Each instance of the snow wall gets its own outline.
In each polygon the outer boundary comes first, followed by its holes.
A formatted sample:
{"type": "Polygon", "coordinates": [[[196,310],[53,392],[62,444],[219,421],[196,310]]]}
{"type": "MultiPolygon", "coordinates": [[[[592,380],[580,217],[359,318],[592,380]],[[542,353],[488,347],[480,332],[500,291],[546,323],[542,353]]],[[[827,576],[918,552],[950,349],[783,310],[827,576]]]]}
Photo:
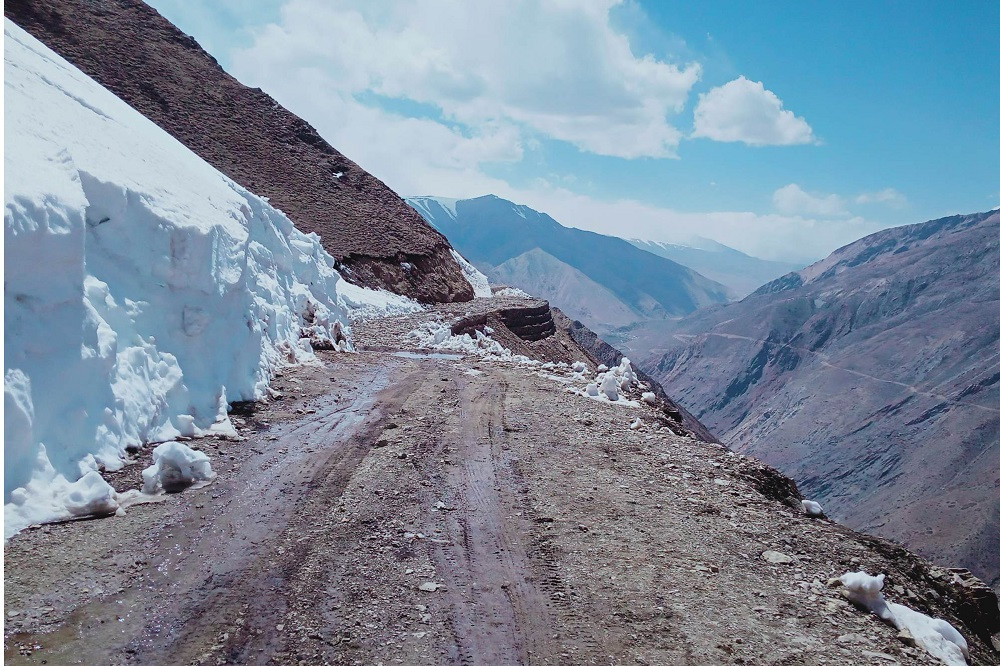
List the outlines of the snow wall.
{"type": "Polygon", "coordinates": [[[4,448],[5,538],[31,524],[116,509],[116,495],[96,470],[121,468],[126,447],[213,432],[232,432],[226,402],[262,398],[276,368],[313,359],[311,343],[320,341],[348,348],[347,309],[337,290],[340,277],[315,234],[301,234],[282,213],[214,169],[164,131],[5,18],[5,439],[4,448]]]}

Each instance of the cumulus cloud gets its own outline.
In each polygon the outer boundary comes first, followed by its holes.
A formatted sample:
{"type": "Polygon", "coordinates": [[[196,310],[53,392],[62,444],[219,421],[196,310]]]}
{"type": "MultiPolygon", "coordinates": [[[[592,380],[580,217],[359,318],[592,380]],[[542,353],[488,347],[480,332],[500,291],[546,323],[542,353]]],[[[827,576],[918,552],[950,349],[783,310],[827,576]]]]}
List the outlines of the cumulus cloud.
{"type": "Polygon", "coordinates": [[[861,193],[855,197],[855,202],[862,205],[866,204],[877,203],[884,204],[894,208],[904,208],[908,203],[907,197],[894,188],[886,188],[878,191],[861,193]]]}
{"type": "Polygon", "coordinates": [[[813,215],[822,217],[841,216],[849,214],[841,197],[835,194],[823,194],[807,192],[794,182],[776,190],[771,197],[775,207],[779,212],[788,215],[813,215]]]}
{"type": "Polygon", "coordinates": [[[811,128],[805,120],[783,107],[783,103],[773,92],[766,90],[761,82],[756,82],[740,77],[699,96],[699,100],[694,112],[694,137],[702,137],[724,142],[742,142],[752,146],[808,144],[817,143],[811,128]]]}
{"type": "MultiPolygon", "coordinates": [[[[676,64],[633,53],[627,37],[613,29],[609,15],[615,0],[597,0],[587,3],[532,0],[501,2],[458,0],[400,0],[374,3],[363,0],[292,0],[282,7],[280,20],[256,31],[252,46],[233,52],[233,72],[244,82],[266,88],[285,104],[321,125],[322,105],[336,96],[339,108],[351,102],[391,109],[393,100],[427,106],[427,119],[471,139],[499,133],[517,143],[516,133],[535,134],[568,142],[587,152],[627,158],[674,156],[682,135],[667,119],[682,109],[702,70],[697,63],[676,64]],[[311,88],[294,88],[291,80],[312,79],[311,88]],[[373,94],[383,99],[373,102],[365,97],[373,94]]],[[[330,117],[328,130],[344,125],[343,118],[330,117]]],[[[319,130],[335,143],[348,131],[330,133],[319,130]]]]}

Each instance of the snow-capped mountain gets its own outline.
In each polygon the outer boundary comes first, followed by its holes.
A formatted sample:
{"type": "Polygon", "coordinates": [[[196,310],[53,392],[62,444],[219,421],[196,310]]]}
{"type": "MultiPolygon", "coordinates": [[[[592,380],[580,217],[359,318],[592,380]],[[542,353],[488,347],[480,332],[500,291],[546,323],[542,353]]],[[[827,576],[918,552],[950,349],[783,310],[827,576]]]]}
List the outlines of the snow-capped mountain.
{"type": "Polygon", "coordinates": [[[727,288],[676,262],[640,249],[621,239],[563,226],[549,216],[524,206],[491,195],[471,199],[457,200],[432,197],[415,197],[407,200],[425,219],[446,235],[455,247],[495,281],[509,284],[551,301],[570,315],[598,331],[605,331],[638,321],[684,315],[702,306],[729,301],[727,288]]]}
{"type": "Polygon", "coordinates": [[[628,241],[639,248],[666,258],[689,268],[728,287],[736,298],[742,298],[760,286],[776,278],[803,267],[802,265],[760,259],[746,254],[710,239],[697,238],[684,244],[634,239],[628,241]]]}

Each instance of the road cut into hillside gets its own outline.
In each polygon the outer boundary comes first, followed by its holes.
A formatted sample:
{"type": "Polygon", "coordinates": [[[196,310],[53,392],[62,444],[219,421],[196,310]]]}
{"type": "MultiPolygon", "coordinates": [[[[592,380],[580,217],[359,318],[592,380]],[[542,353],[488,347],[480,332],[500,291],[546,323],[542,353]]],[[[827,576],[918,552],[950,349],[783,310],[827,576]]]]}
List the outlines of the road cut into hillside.
{"type": "MultiPolygon", "coordinates": [[[[5,661],[11,664],[893,664],[938,664],[919,647],[899,639],[895,628],[847,602],[829,580],[853,570],[887,574],[886,597],[951,621],[969,640],[975,664],[1000,663],[944,596],[930,588],[924,563],[897,547],[803,513],[781,476],[754,461],[665,426],[657,409],[641,401],[608,402],[575,392],[575,372],[491,357],[416,348],[401,334],[441,315],[423,314],[355,326],[359,353],[322,353],[323,364],[290,369],[275,381],[276,399],[234,411],[239,439],[206,438],[187,442],[208,454],[218,475],[211,484],[130,507],[124,516],[34,528],[16,536],[6,547],[5,661]]],[[[138,487],[145,458],[108,478],[120,490],[138,487]]]]}

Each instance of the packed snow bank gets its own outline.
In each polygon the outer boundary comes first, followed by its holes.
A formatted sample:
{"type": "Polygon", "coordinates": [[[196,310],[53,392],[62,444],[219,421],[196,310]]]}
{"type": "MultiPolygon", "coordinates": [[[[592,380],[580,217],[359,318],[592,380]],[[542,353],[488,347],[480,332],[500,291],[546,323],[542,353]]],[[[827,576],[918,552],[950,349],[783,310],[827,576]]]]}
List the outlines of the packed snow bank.
{"type": "Polygon", "coordinates": [[[908,631],[915,643],[948,666],[966,666],[969,655],[968,645],[965,639],[950,623],[938,618],[933,618],[902,605],[886,601],[881,592],[884,582],[884,573],[873,577],[861,571],[845,573],[839,579],[849,600],[895,626],[901,631],[908,631]]]}
{"type": "Polygon", "coordinates": [[[487,277],[477,269],[454,249],[450,252],[461,268],[464,276],[473,288],[475,298],[484,297],[488,298],[493,296],[492,290],[489,284],[487,277]]]}
{"type": "Polygon", "coordinates": [[[153,465],[143,470],[143,494],[155,494],[159,492],[177,492],[197,482],[213,480],[216,475],[212,470],[209,458],[204,452],[196,451],[177,441],[171,441],[159,445],[153,451],[153,465]]]}
{"type": "Polygon", "coordinates": [[[5,405],[5,537],[33,523],[114,509],[115,494],[95,470],[120,468],[125,447],[214,432],[233,433],[226,403],[263,397],[273,372],[284,365],[311,360],[313,344],[349,349],[348,311],[339,293],[344,284],[316,235],[300,233],[282,213],[218,172],[148,120],[5,18],[5,405]]]}

